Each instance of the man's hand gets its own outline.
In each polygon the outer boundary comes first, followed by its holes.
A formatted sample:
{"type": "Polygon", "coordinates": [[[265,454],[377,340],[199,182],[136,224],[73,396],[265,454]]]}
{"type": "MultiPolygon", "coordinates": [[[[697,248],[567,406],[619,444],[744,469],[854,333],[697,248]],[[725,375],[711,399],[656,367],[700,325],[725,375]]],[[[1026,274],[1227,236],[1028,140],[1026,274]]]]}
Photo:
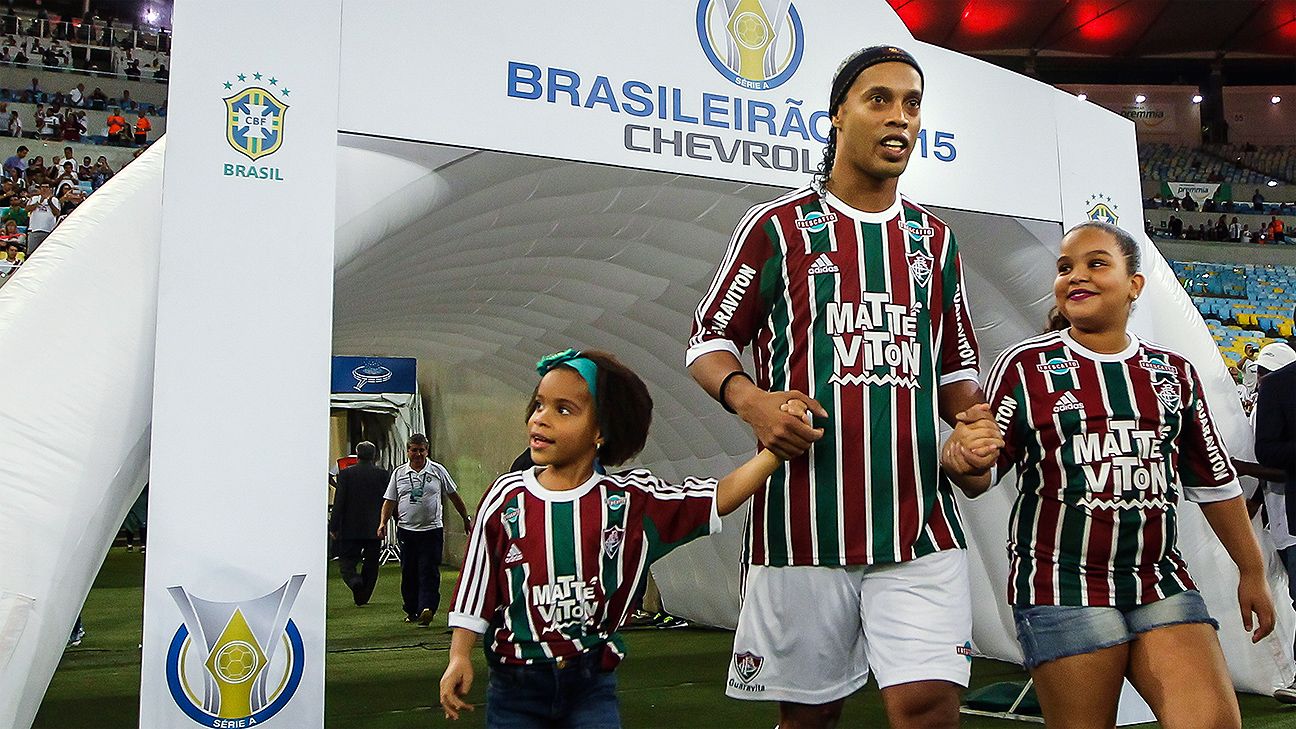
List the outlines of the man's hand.
{"type": "Polygon", "coordinates": [[[447,719],[458,720],[460,711],[467,710],[471,711],[476,708],[462,699],[471,689],[473,679],[473,669],[470,661],[464,657],[452,655],[446,670],[441,679],[439,689],[441,705],[447,719]]]}
{"type": "Polygon", "coordinates": [[[942,450],[941,462],[947,473],[958,476],[982,476],[987,474],[997,459],[1005,442],[987,404],[979,404],[957,414],[954,430],[942,450]]]}
{"type": "Polygon", "coordinates": [[[786,460],[798,457],[807,451],[812,444],[823,436],[823,428],[813,428],[803,417],[788,411],[787,404],[791,401],[798,401],[804,404],[808,412],[827,417],[827,411],[815,400],[796,390],[771,392],[764,392],[753,385],[743,390],[741,398],[735,397],[730,401],[741,418],[750,425],[757,438],[780,458],[786,460]]]}
{"type": "Polygon", "coordinates": [[[465,514],[462,516],[464,529],[465,534],[470,534],[473,521],[473,516],[469,514],[465,514]]]}
{"type": "Polygon", "coordinates": [[[381,540],[386,538],[388,528],[385,521],[380,524],[377,530],[377,538],[381,540]]]}

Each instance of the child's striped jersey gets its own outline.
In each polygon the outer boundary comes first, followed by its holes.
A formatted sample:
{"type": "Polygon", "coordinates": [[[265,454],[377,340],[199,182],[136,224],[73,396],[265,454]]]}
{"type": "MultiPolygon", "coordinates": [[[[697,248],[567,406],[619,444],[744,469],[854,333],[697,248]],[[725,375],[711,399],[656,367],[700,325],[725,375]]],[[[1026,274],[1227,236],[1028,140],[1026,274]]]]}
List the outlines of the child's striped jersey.
{"type": "Polygon", "coordinates": [[[484,495],[468,543],[465,563],[456,588],[448,625],[484,634],[490,651],[504,664],[546,663],[594,649],[604,650],[603,666],[610,669],[624,656],[624,647],[616,632],[625,622],[642,595],[649,566],[678,546],[721,529],[715,505],[716,480],[688,478],[680,485],[668,484],[644,469],[609,475],[596,473],[578,488],[566,491],[547,490],[536,479],[534,468],[502,475],[484,495]]]}
{"type": "Polygon", "coordinates": [[[1045,605],[1130,607],[1150,603],[1195,587],[1176,545],[1176,507],[1181,492],[1195,503],[1233,498],[1241,493],[1234,470],[1210,416],[1196,372],[1184,356],[1130,336],[1129,346],[1117,354],[1098,354],[1078,344],[1065,330],[1031,338],[1003,352],[992,367],[987,385],[994,414],[1007,442],[996,465],[1000,476],[1015,466],[1020,492],[1011,516],[1008,550],[1010,559],[1009,602],[1018,606],[1045,605]]]}

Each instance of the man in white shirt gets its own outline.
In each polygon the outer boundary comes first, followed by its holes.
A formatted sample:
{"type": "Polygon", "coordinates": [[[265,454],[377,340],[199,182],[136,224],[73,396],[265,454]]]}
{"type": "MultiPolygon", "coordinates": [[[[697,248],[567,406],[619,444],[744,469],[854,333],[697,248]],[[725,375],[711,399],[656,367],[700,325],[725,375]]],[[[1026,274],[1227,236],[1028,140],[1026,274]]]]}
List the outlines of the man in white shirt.
{"type": "Polygon", "coordinates": [[[28,256],[32,255],[43,241],[52,231],[56,225],[61,211],[60,201],[53,194],[50,184],[43,184],[39,186],[37,195],[29,199],[26,208],[29,214],[28,234],[28,256]]]}
{"type": "Polygon", "coordinates": [[[1256,344],[1249,342],[1244,346],[1244,354],[1237,364],[1242,374],[1242,384],[1248,390],[1249,396],[1253,399],[1258,384],[1256,359],[1260,348],[1256,344]]]}
{"type": "Polygon", "coordinates": [[[444,546],[443,499],[449,499],[462,518],[466,534],[471,528],[471,518],[453,480],[444,466],[429,459],[429,442],[424,434],[412,434],[407,443],[408,462],[393,470],[384,499],[378,534],[380,540],[386,536],[387,524],[393,513],[397,514],[397,537],[400,547],[402,571],[401,589],[406,622],[415,622],[424,627],[430,624],[439,605],[440,595],[440,579],[439,570],[444,546]]]}

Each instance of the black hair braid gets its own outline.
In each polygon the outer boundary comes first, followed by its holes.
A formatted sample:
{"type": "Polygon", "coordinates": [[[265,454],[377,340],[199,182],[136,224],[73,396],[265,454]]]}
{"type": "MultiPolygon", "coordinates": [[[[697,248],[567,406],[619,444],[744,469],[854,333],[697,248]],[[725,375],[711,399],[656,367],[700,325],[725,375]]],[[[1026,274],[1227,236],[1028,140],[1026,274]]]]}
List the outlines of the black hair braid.
{"type": "Polygon", "coordinates": [[[823,157],[814,175],[812,186],[822,195],[826,190],[826,185],[829,180],[835,162],[837,138],[837,130],[834,126],[829,132],[827,144],[824,148],[823,157]]]}

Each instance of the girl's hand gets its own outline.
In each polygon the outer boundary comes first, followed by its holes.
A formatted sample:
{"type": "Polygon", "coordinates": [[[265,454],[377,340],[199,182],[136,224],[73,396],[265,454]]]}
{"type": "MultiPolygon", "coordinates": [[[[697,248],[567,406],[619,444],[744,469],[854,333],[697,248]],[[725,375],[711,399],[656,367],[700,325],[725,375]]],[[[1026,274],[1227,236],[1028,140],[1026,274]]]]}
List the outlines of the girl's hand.
{"type": "Polygon", "coordinates": [[[440,682],[440,702],[447,719],[458,720],[460,711],[465,710],[473,711],[476,707],[463,701],[462,697],[467,695],[471,688],[473,680],[473,669],[469,659],[452,655],[446,670],[440,682]]]}
{"type": "Polygon", "coordinates": [[[1253,574],[1244,574],[1239,578],[1238,597],[1244,627],[1252,634],[1252,643],[1257,643],[1273,631],[1275,623],[1275,614],[1272,599],[1263,572],[1253,574]],[[1256,618],[1253,630],[1252,615],[1256,618]]]}
{"type": "MultiPolygon", "coordinates": [[[[802,420],[808,425],[813,426],[813,414],[808,404],[798,399],[793,398],[788,400],[779,407],[781,411],[792,415],[802,420]]],[[[822,429],[817,429],[818,433],[822,433],[822,429]]]]}
{"type": "Polygon", "coordinates": [[[958,414],[953,432],[943,448],[941,458],[942,465],[949,473],[962,476],[980,476],[989,472],[1004,445],[1004,441],[997,424],[993,419],[988,404],[978,404],[958,414]]]}

